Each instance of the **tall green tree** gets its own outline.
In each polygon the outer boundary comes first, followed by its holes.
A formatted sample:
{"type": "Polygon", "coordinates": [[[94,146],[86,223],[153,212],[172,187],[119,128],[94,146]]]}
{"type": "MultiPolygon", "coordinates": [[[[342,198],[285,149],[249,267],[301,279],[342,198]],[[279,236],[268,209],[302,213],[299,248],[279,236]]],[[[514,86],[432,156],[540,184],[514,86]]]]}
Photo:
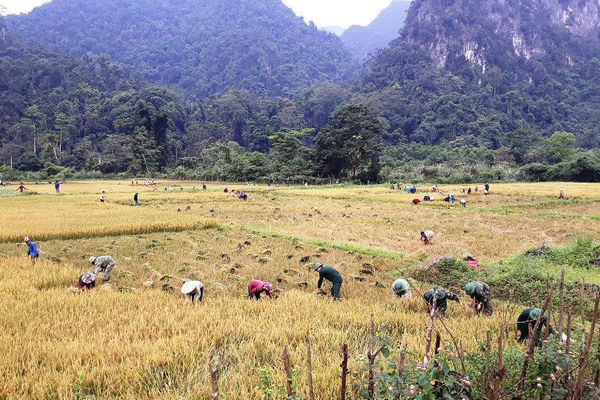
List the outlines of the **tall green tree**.
{"type": "Polygon", "coordinates": [[[541,136],[536,132],[530,129],[521,128],[505,134],[503,142],[517,163],[522,163],[524,160],[528,152],[537,144],[542,140],[541,136]]]}
{"type": "Polygon", "coordinates": [[[324,127],[315,138],[316,152],[316,158],[322,173],[328,176],[339,177],[345,174],[354,181],[358,176],[362,181],[376,180],[379,166],[379,155],[382,149],[381,139],[384,131],[377,114],[369,107],[359,104],[350,104],[342,107],[332,114],[330,118],[330,124],[324,127]]]}
{"type": "Polygon", "coordinates": [[[562,131],[558,131],[553,133],[551,137],[546,140],[543,145],[544,148],[547,152],[551,161],[556,162],[566,161],[572,158],[575,151],[574,147],[576,142],[576,138],[574,134],[562,131]]]}
{"type": "Polygon", "coordinates": [[[135,128],[132,139],[131,150],[133,158],[130,167],[131,171],[135,173],[145,173],[149,175],[158,170],[158,158],[159,152],[155,141],[151,133],[144,126],[139,126],[135,128]]]}
{"type": "Polygon", "coordinates": [[[311,161],[312,150],[303,142],[303,138],[312,132],[311,128],[300,131],[287,131],[277,132],[269,137],[272,147],[269,154],[270,170],[270,179],[276,181],[295,182],[306,181],[312,176],[313,172],[311,161]]]}
{"type": "Polygon", "coordinates": [[[156,142],[157,148],[157,161],[159,171],[164,171],[168,163],[170,158],[169,143],[168,139],[169,117],[163,110],[159,110],[152,118],[152,129],[154,141],[156,142]]]}

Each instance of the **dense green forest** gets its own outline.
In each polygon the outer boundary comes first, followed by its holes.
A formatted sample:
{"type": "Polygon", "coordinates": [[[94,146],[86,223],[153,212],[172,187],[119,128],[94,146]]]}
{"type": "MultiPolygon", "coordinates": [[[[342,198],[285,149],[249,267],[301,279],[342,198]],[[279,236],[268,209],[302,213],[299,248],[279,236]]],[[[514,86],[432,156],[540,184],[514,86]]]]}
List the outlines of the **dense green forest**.
{"type": "MultiPolygon", "coordinates": [[[[141,10],[142,0],[124,1],[113,21],[101,15],[92,21],[87,6],[108,10],[111,3],[80,5],[64,11],[82,13],[81,20],[93,27],[87,33],[61,16],[48,34],[52,47],[71,46],[76,58],[30,43],[42,30],[24,34],[16,25],[53,25],[50,18],[68,5],[64,0],[56,0],[27,16],[9,18],[8,33],[0,38],[0,166],[0,179],[142,175],[219,180],[287,182],[324,182],[334,178],[361,181],[432,181],[557,180],[600,181],[600,154],[597,149],[600,124],[600,52],[595,40],[583,40],[543,21],[526,20],[548,30],[541,41],[565,39],[565,46],[555,48],[527,62],[500,38],[486,33],[486,22],[462,15],[464,25],[476,27],[467,34],[463,26],[444,25],[444,30],[427,26],[415,5],[428,5],[433,13],[442,0],[420,0],[413,4],[402,36],[371,59],[358,79],[334,82],[352,68],[339,44],[331,40],[331,58],[316,60],[317,64],[331,62],[335,77],[322,75],[319,67],[297,59],[281,70],[268,68],[263,76],[253,69],[260,56],[248,60],[233,52],[226,56],[233,64],[238,61],[249,79],[263,82],[257,86],[229,68],[213,68],[212,87],[220,90],[196,91],[207,81],[193,73],[208,73],[204,64],[187,70],[191,55],[200,51],[169,53],[200,39],[184,39],[142,18],[156,37],[136,44],[129,29],[117,30],[136,15],[149,16],[155,13],[141,10]],[[440,67],[428,52],[428,30],[446,34],[451,47],[459,34],[482,36],[495,45],[495,58],[486,58],[486,73],[456,50],[440,67]],[[149,77],[147,67],[160,72],[176,64],[193,85],[185,86],[180,79],[166,83],[159,76],[149,77]],[[136,60],[130,64],[102,53],[96,46],[114,47],[136,60]],[[93,39],[96,30],[106,30],[114,42],[93,39]],[[169,44],[154,54],[151,46],[162,41],[169,44]],[[262,85],[279,79],[276,89],[262,85]],[[165,86],[153,86],[146,78],[165,86]]],[[[225,13],[238,15],[237,19],[218,24],[206,22],[208,29],[220,29],[213,41],[239,33],[240,27],[256,32],[272,28],[270,38],[254,42],[267,46],[280,22],[280,7],[255,8],[256,2],[242,1],[234,13],[220,2],[202,2],[224,19],[225,13]],[[260,29],[251,27],[257,20],[262,20],[260,29]]],[[[272,48],[278,57],[293,53],[300,57],[317,54],[301,43],[318,30],[290,15],[304,27],[286,30],[282,49],[272,48]]],[[[184,8],[189,16],[198,11],[186,9],[187,2],[149,2],[169,16],[184,8]]],[[[478,2],[461,1],[473,8],[478,2]]],[[[317,33],[327,40],[334,35],[317,33]]]]}
{"type": "Polygon", "coordinates": [[[177,0],[173,1],[151,0],[53,0],[51,4],[35,9],[27,15],[7,17],[9,30],[28,43],[38,44],[79,57],[89,53],[106,54],[129,70],[137,72],[151,83],[176,87],[193,99],[201,99],[213,94],[222,94],[231,89],[246,89],[254,93],[274,95],[288,94],[293,90],[324,82],[333,82],[349,78],[355,73],[358,66],[335,35],[318,30],[314,25],[307,25],[279,0],[177,0]]]}

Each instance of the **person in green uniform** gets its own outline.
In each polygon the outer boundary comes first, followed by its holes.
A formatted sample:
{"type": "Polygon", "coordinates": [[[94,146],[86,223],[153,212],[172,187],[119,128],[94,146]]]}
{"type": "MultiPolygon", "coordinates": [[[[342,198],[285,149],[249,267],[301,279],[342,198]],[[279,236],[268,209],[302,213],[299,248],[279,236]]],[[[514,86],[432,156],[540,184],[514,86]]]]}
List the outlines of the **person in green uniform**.
{"type": "Polygon", "coordinates": [[[493,314],[493,310],[491,300],[491,291],[489,287],[486,283],[482,282],[470,282],[465,285],[464,289],[467,294],[472,298],[472,302],[474,306],[475,310],[477,314],[484,312],[486,316],[491,316],[493,314]]]}
{"type": "MultiPolygon", "coordinates": [[[[442,288],[438,288],[437,290],[436,311],[439,315],[444,316],[446,312],[447,308],[447,301],[450,300],[455,301],[461,304],[459,297],[457,295],[447,291],[442,288]]],[[[428,313],[432,311],[435,289],[432,288],[422,296],[427,304],[428,308],[428,313]]]]}
{"type": "Polygon", "coordinates": [[[318,287],[317,292],[321,289],[324,278],[332,283],[331,294],[335,300],[340,300],[340,294],[341,286],[343,281],[342,277],[338,271],[332,267],[318,263],[314,265],[314,270],[319,273],[318,287]]]}
{"type": "MultiPolygon", "coordinates": [[[[521,343],[529,338],[529,331],[534,329],[536,323],[541,313],[541,309],[537,308],[526,308],[519,316],[517,322],[517,339],[519,343],[521,343]]],[[[539,347],[542,345],[542,329],[546,327],[549,335],[554,333],[553,327],[549,324],[547,316],[543,316],[540,321],[537,332],[535,332],[535,345],[539,347]]]]}

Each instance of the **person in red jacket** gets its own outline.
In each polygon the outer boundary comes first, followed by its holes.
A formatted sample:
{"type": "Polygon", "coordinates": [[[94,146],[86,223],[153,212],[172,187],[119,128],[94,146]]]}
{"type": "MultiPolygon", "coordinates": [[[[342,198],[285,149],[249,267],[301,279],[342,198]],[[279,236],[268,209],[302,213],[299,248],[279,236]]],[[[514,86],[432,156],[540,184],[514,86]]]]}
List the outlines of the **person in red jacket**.
{"type": "Polygon", "coordinates": [[[420,202],[421,201],[417,198],[416,198],[412,200],[413,205],[418,205],[420,202]]]}
{"type": "Polygon", "coordinates": [[[272,299],[271,293],[273,289],[272,284],[268,282],[264,282],[259,280],[252,280],[248,286],[248,294],[250,299],[260,300],[260,295],[263,293],[272,299]]]}

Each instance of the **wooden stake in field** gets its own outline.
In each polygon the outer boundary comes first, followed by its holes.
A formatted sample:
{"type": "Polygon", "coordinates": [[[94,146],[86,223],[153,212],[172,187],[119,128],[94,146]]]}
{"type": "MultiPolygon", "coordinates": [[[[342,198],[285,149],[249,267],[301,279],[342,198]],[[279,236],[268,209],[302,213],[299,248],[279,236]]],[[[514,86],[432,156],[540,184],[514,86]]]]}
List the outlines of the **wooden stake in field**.
{"type": "Polygon", "coordinates": [[[482,379],[481,386],[485,393],[487,393],[489,389],[489,369],[491,354],[491,331],[487,329],[486,334],[486,340],[485,359],[486,359],[484,371],[482,375],[482,379]]]}
{"type": "Polygon", "coordinates": [[[341,391],[340,400],[346,400],[346,384],[348,369],[347,370],[348,360],[348,345],[344,343],[343,348],[343,357],[341,365],[342,370],[341,373],[341,391]]]}
{"type": "Polygon", "coordinates": [[[599,307],[600,299],[600,291],[596,296],[593,315],[590,329],[586,346],[582,357],[580,361],[577,379],[576,382],[575,389],[573,393],[572,399],[575,400],[581,399],[583,383],[585,371],[587,369],[589,362],[589,355],[593,337],[595,332],[595,327],[598,316],[599,307]]]}
{"type": "Polygon", "coordinates": [[[433,302],[431,306],[430,315],[428,326],[426,342],[426,346],[425,355],[423,363],[424,366],[427,366],[429,358],[431,347],[432,335],[437,303],[437,299],[438,287],[434,287],[433,302]]]}
{"type": "Polygon", "coordinates": [[[310,338],[307,338],[307,367],[308,381],[309,397],[308,395],[309,400],[314,400],[313,376],[312,373],[312,354],[311,343],[310,338]]]}
{"type": "Polygon", "coordinates": [[[218,367],[213,365],[212,359],[214,358],[214,352],[213,355],[209,360],[209,366],[208,364],[209,370],[212,389],[211,395],[211,399],[216,400],[218,400],[219,396],[218,377],[218,367]]]}
{"type": "MultiPolygon", "coordinates": [[[[406,360],[407,350],[407,342],[405,342],[402,346],[401,354],[397,364],[397,370],[398,378],[401,378],[404,372],[406,360]]],[[[400,400],[400,393],[399,393],[395,396],[395,400],[400,400]]]]}
{"type": "Polygon", "coordinates": [[[564,285],[565,271],[564,267],[561,271],[560,283],[559,288],[559,310],[558,333],[560,339],[561,337],[562,340],[563,328],[563,324],[564,302],[564,285]]]}
{"type": "Polygon", "coordinates": [[[504,326],[499,334],[498,341],[498,350],[496,368],[492,397],[492,400],[499,400],[500,396],[500,385],[503,379],[505,372],[505,368],[504,368],[502,359],[503,353],[503,344],[504,326]]]}
{"type": "Polygon", "coordinates": [[[373,366],[375,358],[374,351],[375,340],[374,325],[374,314],[371,314],[370,321],[370,336],[368,349],[368,353],[367,355],[369,364],[368,377],[368,387],[369,399],[374,399],[374,375],[373,366]]]}
{"type": "Polygon", "coordinates": [[[293,388],[292,384],[293,380],[290,360],[289,351],[287,346],[285,346],[283,352],[283,358],[284,366],[286,374],[286,386],[287,390],[288,398],[293,398],[294,396],[293,388]]]}
{"type": "MultiPolygon", "coordinates": [[[[567,313],[566,342],[566,354],[569,355],[570,353],[571,333],[572,315],[570,310],[569,309],[567,313]]],[[[569,367],[566,374],[565,379],[565,386],[569,387],[571,372],[570,364],[569,362],[569,367]]]]}

